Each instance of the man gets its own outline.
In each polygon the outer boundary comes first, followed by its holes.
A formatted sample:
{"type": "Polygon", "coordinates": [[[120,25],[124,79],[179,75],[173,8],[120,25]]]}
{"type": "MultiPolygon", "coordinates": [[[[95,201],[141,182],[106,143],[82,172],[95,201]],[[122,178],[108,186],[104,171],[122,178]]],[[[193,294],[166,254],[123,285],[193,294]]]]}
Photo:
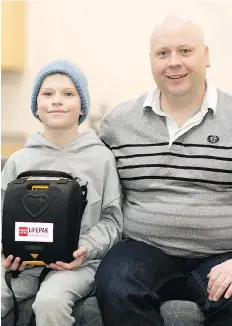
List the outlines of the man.
{"type": "Polygon", "coordinates": [[[216,89],[206,78],[206,68],[210,67],[208,47],[204,45],[204,39],[201,30],[192,21],[179,16],[169,16],[154,31],[151,38],[150,55],[153,76],[157,85],[147,94],[120,105],[102,121],[101,138],[108,145],[115,155],[124,195],[124,232],[125,240],[113,247],[102,261],[96,275],[98,301],[106,326],[165,325],[159,310],[162,302],[169,300],[189,300],[197,303],[205,316],[205,325],[216,326],[232,326],[232,156],[232,97],[216,89]]]}

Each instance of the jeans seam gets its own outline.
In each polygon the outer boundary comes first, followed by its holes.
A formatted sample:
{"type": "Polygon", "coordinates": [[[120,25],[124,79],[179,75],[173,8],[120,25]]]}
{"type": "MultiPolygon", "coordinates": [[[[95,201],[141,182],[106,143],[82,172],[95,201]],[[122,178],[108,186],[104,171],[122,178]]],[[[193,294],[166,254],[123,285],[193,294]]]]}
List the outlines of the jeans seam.
{"type": "Polygon", "coordinates": [[[204,285],[201,280],[198,276],[197,273],[196,274],[193,270],[191,273],[192,275],[196,280],[200,286],[203,291],[205,295],[206,300],[206,304],[204,306],[205,310],[208,310],[209,308],[209,301],[207,292],[204,286],[204,285]]]}
{"type": "Polygon", "coordinates": [[[183,277],[185,276],[181,273],[178,273],[174,274],[170,276],[168,276],[165,278],[159,283],[158,283],[156,287],[153,291],[157,293],[157,292],[166,282],[171,280],[175,278],[182,277],[183,277]]]}

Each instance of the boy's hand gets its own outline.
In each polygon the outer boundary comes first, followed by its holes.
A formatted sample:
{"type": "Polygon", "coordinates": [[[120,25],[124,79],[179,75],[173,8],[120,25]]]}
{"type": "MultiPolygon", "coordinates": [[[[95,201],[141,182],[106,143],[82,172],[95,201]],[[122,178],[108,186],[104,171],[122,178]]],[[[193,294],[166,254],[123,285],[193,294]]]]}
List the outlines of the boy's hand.
{"type": "Polygon", "coordinates": [[[17,270],[21,272],[26,268],[30,268],[34,266],[26,265],[25,261],[24,263],[23,261],[21,265],[20,263],[21,259],[20,257],[15,257],[12,255],[10,255],[6,258],[3,253],[3,249],[1,249],[1,258],[2,264],[7,270],[11,271],[15,271],[17,270]]]}
{"type": "Polygon", "coordinates": [[[61,271],[62,270],[70,270],[75,269],[80,267],[84,260],[86,255],[86,251],[87,251],[85,247],[81,246],[77,250],[73,252],[73,257],[76,259],[69,263],[60,262],[62,261],[57,261],[55,264],[53,263],[49,265],[47,265],[47,267],[52,269],[61,271]]]}
{"type": "Polygon", "coordinates": [[[26,264],[23,262],[21,265],[20,263],[21,259],[20,257],[16,257],[16,259],[13,255],[9,255],[6,259],[2,254],[2,264],[6,269],[11,271],[15,271],[17,270],[21,272],[22,271],[26,268],[26,264]]]}

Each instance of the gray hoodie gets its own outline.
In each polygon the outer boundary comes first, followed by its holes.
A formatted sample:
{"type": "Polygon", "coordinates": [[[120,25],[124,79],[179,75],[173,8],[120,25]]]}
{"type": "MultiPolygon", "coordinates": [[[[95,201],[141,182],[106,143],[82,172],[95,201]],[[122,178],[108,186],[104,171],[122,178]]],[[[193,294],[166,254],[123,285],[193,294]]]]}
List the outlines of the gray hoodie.
{"type": "Polygon", "coordinates": [[[25,148],[14,153],[8,160],[2,172],[2,202],[4,199],[4,194],[8,183],[15,179],[19,173],[29,170],[55,170],[67,172],[80,179],[84,182],[88,181],[88,193],[87,197],[88,203],[85,209],[82,221],[80,234],[79,245],[87,248],[86,261],[95,260],[97,266],[99,261],[113,245],[121,239],[123,219],[121,208],[121,191],[114,157],[112,153],[101,141],[94,131],[90,130],[79,134],[69,147],[65,149],[53,144],[47,140],[38,132],[33,135],[26,144],[25,148]]]}

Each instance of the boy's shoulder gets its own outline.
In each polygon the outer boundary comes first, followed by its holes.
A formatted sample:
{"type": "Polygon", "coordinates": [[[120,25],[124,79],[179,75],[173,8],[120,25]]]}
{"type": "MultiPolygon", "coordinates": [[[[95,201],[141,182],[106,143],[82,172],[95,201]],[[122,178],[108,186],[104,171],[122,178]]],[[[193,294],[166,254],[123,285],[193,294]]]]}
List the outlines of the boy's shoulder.
{"type": "Polygon", "coordinates": [[[114,162],[115,158],[112,152],[108,146],[103,142],[101,143],[103,144],[99,149],[99,156],[102,160],[109,161],[113,160],[114,162]]]}
{"type": "Polygon", "coordinates": [[[94,158],[96,157],[98,159],[98,163],[101,159],[101,161],[114,159],[114,157],[111,151],[106,145],[100,138],[97,134],[95,130],[91,129],[88,130],[79,134],[77,141],[81,144],[80,148],[82,149],[84,155],[88,153],[94,158]]]}
{"type": "Polygon", "coordinates": [[[100,138],[94,130],[90,129],[84,133],[83,136],[87,139],[86,144],[88,148],[91,155],[96,155],[97,158],[99,163],[99,160],[105,161],[103,160],[114,160],[114,156],[112,152],[108,147],[100,138]]]}
{"type": "Polygon", "coordinates": [[[6,163],[12,163],[17,162],[17,161],[22,159],[25,158],[26,155],[29,154],[30,149],[28,148],[23,148],[21,149],[20,149],[11,154],[7,159],[6,157],[6,163]]]}
{"type": "Polygon", "coordinates": [[[25,161],[27,162],[29,157],[31,156],[30,154],[28,155],[25,153],[29,150],[24,148],[13,153],[7,158],[1,173],[1,179],[2,183],[1,186],[3,190],[5,190],[7,186],[7,184],[16,178],[19,173],[18,172],[18,167],[25,161]]]}

